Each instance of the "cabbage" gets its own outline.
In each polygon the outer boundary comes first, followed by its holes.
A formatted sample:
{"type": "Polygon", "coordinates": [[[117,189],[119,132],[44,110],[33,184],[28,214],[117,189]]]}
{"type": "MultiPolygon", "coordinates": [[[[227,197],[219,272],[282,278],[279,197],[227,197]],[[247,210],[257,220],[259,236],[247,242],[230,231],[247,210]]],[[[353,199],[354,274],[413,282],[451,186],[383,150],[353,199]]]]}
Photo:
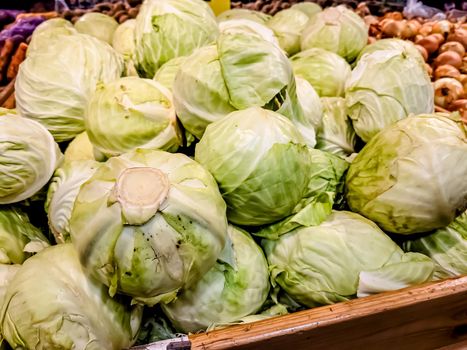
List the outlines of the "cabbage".
{"type": "Polygon", "coordinates": [[[154,79],[156,81],[171,91],[173,91],[173,87],[176,75],[181,68],[185,63],[188,57],[178,57],[170,60],[160,67],[155,76],[154,79]]]}
{"type": "Polygon", "coordinates": [[[140,324],[142,311],[140,307],[131,308],[123,303],[122,298],[110,298],[106,292],[104,286],[86,276],[80,264],[77,254],[71,244],[63,244],[47,248],[25,262],[10,282],[7,288],[4,305],[0,313],[0,326],[3,336],[14,349],[68,349],[81,350],[90,349],[117,350],[130,347],[134,341],[140,324]]]}
{"type": "Polygon", "coordinates": [[[100,13],[90,12],[86,13],[78,19],[74,25],[75,29],[79,32],[83,34],[88,34],[109,44],[112,44],[114,33],[119,25],[117,21],[113,17],[100,13]]]}
{"type": "Polygon", "coordinates": [[[336,155],[345,158],[355,152],[356,136],[350,119],[347,114],[345,99],[338,97],[329,97],[320,99],[323,109],[323,114],[322,123],[318,131],[316,148],[336,155]]]}
{"type": "Polygon", "coordinates": [[[229,235],[231,239],[235,258],[234,267],[220,261],[191,288],[183,291],[174,302],[161,306],[176,328],[184,332],[194,332],[203,330],[215,324],[231,323],[258,311],[265,301],[268,295],[270,285],[268,267],[264,254],[247,232],[229,225],[229,235]]]}
{"type": "Polygon", "coordinates": [[[141,76],[148,78],[153,78],[158,68],[166,62],[176,57],[190,55],[195,49],[214,42],[218,34],[217,22],[212,11],[207,3],[201,0],[146,0],[142,6],[136,19],[135,36],[136,41],[135,62],[136,67],[141,76]]]}
{"type": "Polygon", "coordinates": [[[74,35],[78,33],[70,22],[62,18],[55,18],[42,22],[34,31],[31,40],[28,46],[27,53],[28,56],[39,52],[46,52],[49,48],[52,42],[60,41],[62,36],[74,35]]]}
{"type": "MultiPolygon", "coordinates": [[[[0,264],[0,309],[2,308],[4,301],[5,296],[6,294],[6,290],[10,282],[20,268],[20,265],[14,265],[0,264]]],[[[3,349],[2,345],[2,337],[0,333],[0,349],[3,349]]]]}
{"type": "Polygon", "coordinates": [[[307,14],[298,10],[291,9],[287,9],[278,12],[267,22],[267,26],[273,30],[277,37],[281,47],[287,54],[292,55],[300,51],[300,40],[302,32],[308,22],[309,18],[307,14]]]}
{"type": "Polygon", "coordinates": [[[271,223],[291,214],[295,206],[305,193],[310,165],[309,153],[299,132],[289,120],[277,113],[256,107],[252,107],[241,111],[234,112],[222,119],[208,126],[204,135],[196,147],[195,157],[206,169],[212,173],[218,183],[228,207],[228,218],[233,224],[254,226],[271,223]]]}
{"type": "Polygon", "coordinates": [[[340,56],[351,62],[356,58],[362,49],[366,46],[368,38],[368,29],[363,19],[351,10],[342,5],[335,7],[330,7],[311,17],[302,34],[301,39],[301,49],[306,50],[312,48],[321,48],[336,53],[340,56]]]}
{"type": "Polygon", "coordinates": [[[95,157],[92,143],[90,141],[88,136],[85,131],[74,138],[68,145],[64,153],[64,161],[87,160],[95,160],[95,157]]]}
{"type": "Polygon", "coordinates": [[[177,114],[185,128],[200,140],[207,125],[221,118],[234,111],[256,106],[272,110],[287,116],[292,120],[296,119],[300,120],[304,118],[303,112],[297,102],[294,79],[290,63],[280,48],[258,35],[237,32],[221,34],[216,46],[207,46],[198,50],[189,57],[176,76],[174,84],[174,101],[177,114]]]}
{"type": "Polygon", "coordinates": [[[50,229],[58,243],[63,243],[70,240],[70,233],[69,222],[74,203],[79,191],[81,185],[87,181],[101,164],[93,160],[76,160],[74,161],[66,161],[56,170],[48,189],[47,198],[45,206],[48,216],[50,229]]]}
{"type": "Polygon", "coordinates": [[[271,17],[270,15],[257,11],[250,10],[246,9],[237,8],[235,9],[231,9],[223,12],[217,17],[217,21],[220,23],[224,21],[231,20],[243,19],[253,21],[264,25],[271,17]]]}
{"type": "Polygon", "coordinates": [[[431,279],[434,268],[433,262],[426,256],[415,253],[405,253],[372,222],[357,214],[345,212],[333,212],[320,226],[300,227],[282,236],[277,240],[264,240],[263,244],[271,271],[271,281],[274,286],[280,286],[294,301],[309,307],[334,303],[389,290],[394,290],[425,282],[431,279]]]}
{"type": "Polygon", "coordinates": [[[0,116],[0,204],[6,204],[18,202],[31,197],[47,184],[61,159],[61,153],[51,134],[41,125],[34,121],[12,114],[0,116]]]}
{"type": "Polygon", "coordinates": [[[34,253],[37,253],[49,245],[49,243],[40,230],[31,224],[27,215],[18,208],[10,207],[0,207],[0,264],[21,264],[34,253]]]}
{"type": "Polygon", "coordinates": [[[112,43],[112,47],[119,53],[124,57],[125,63],[125,76],[138,76],[136,69],[134,65],[134,59],[135,47],[134,34],[136,23],[136,19],[130,19],[119,25],[115,31],[113,36],[112,43]]]}
{"type": "Polygon", "coordinates": [[[279,41],[272,30],[265,25],[260,24],[256,22],[246,19],[233,19],[229,20],[223,21],[219,23],[219,29],[221,34],[232,34],[239,33],[256,35],[261,37],[265,40],[273,44],[278,47],[280,47],[279,41]]]}
{"type": "Polygon", "coordinates": [[[123,68],[123,62],[119,54],[108,45],[88,35],[76,34],[77,35],[61,36],[59,41],[53,42],[48,46],[46,51],[29,56],[20,66],[15,85],[15,89],[17,109],[21,116],[39,121],[51,132],[57,142],[67,141],[84,131],[84,108],[88,99],[94,91],[98,82],[107,83],[116,79],[121,75],[123,68]]]}
{"type": "Polygon", "coordinates": [[[436,265],[435,277],[441,279],[460,276],[467,274],[467,210],[447,226],[439,229],[425,236],[415,239],[407,241],[403,243],[404,250],[408,251],[419,252],[429,256],[435,261],[436,265]]]}
{"type": "Polygon", "coordinates": [[[346,80],[350,77],[351,71],[350,65],[342,58],[336,54],[319,48],[315,48],[304,51],[297,54],[290,58],[292,65],[294,74],[307,80],[314,88],[320,97],[336,97],[344,95],[345,85],[346,80]]]}
{"type": "Polygon", "coordinates": [[[464,178],[467,173],[467,132],[462,123],[440,115],[421,115],[408,117],[385,129],[374,137],[360,152],[351,165],[346,179],[348,203],[352,211],[360,213],[376,223],[386,231],[401,234],[409,234],[429,231],[446,226],[467,207],[467,183],[464,178]]]}
{"type": "MultiPolygon", "coordinates": [[[[299,76],[295,77],[296,85],[296,90],[297,94],[298,102],[302,109],[306,121],[304,126],[299,126],[299,130],[303,133],[308,124],[312,126],[312,128],[307,127],[310,130],[317,130],[321,124],[323,115],[322,105],[319,97],[315,90],[308,81],[299,76]]],[[[312,139],[311,135],[310,137],[306,139],[312,139]]],[[[315,145],[309,145],[313,147],[315,145]]],[[[313,138],[315,137],[313,134],[313,138]]]]}
{"type": "Polygon", "coordinates": [[[304,13],[310,18],[316,14],[321,12],[322,10],[321,6],[316,3],[310,2],[301,2],[295,4],[291,6],[291,9],[300,11],[304,13]]]}
{"type": "Polygon", "coordinates": [[[94,147],[108,157],[119,155],[137,148],[158,149],[176,151],[181,144],[181,137],[172,100],[171,92],[155,81],[136,77],[125,77],[105,85],[99,85],[96,91],[90,100],[86,110],[85,121],[86,130],[90,140],[94,147]]]}
{"type": "Polygon", "coordinates": [[[211,175],[197,163],[184,155],[150,150],[139,149],[118,157],[109,158],[81,188],[75,203],[70,222],[71,237],[80,255],[81,261],[89,273],[108,286],[110,294],[114,296],[117,291],[132,296],[135,300],[151,305],[161,301],[169,301],[176,297],[177,291],[197,281],[214,265],[222,250],[227,238],[226,206],[211,175]]]}
{"type": "Polygon", "coordinates": [[[415,46],[413,42],[407,40],[403,40],[395,38],[385,38],[377,41],[371,44],[366,46],[360,53],[356,61],[360,60],[363,55],[372,53],[377,51],[384,50],[397,50],[405,52],[406,54],[418,59],[422,64],[425,64],[425,61],[421,54],[415,46]]]}
{"type": "Polygon", "coordinates": [[[346,83],[346,90],[345,97],[349,115],[356,133],[363,141],[367,142],[380,131],[386,127],[406,117],[411,113],[418,114],[434,112],[434,92],[430,78],[424,66],[417,57],[407,54],[405,50],[381,50],[362,56],[346,83]]]}

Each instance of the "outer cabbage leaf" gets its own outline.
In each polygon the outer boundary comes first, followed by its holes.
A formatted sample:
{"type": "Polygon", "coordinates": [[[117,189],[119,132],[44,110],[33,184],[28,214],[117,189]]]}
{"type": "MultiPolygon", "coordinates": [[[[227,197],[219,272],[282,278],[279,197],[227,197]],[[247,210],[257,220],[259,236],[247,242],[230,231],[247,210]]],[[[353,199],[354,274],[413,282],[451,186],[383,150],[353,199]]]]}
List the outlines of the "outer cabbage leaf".
{"type": "Polygon", "coordinates": [[[221,22],[229,20],[244,19],[256,22],[260,24],[265,24],[271,17],[270,15],[257,11],[250,10],[246,9],[240,9],[232,9],[222,12],[217,18],[217,22],[221,22]]]}
{"type": "Polygon", "coordinates": [[[386,231],[401,234],[409,234],[429,231],[447,226],[458,214],[466,209],[467,197],[467,183],[463,181],[467,170],[467,136],[465,128],[460,121],[456,121],[444,116],[434,114],[428,115],[410,116],[385,129],[374,137],[360,152],[351,165],[346,179],[347,201],[352,211],[360,213],[375,222],[386,231]]]}
{"type": "Polygon", "coordinates": [[[295,4],[291,6],[291,9],[300,11],[304,13],[310,18],[316,14],[321,12],[322,10],[321,6],[316,3],[310,2],[301,2],[295,4]]]}
{"type": "Polygon", "coordinates": [[[171,92],[155,81],[136,77],[125,77],[105,85],[99,85],[96,91],[90,100],[86,110],[85,123],[87,133],[91,142],[97,150],[109,157],[119,155],[137,148],[158,149],[176,151],[181,144],[181,134],[177,122],[171,92]]]}
{"type": "Polygon", "coordinates": [[[65,161],[86,160],[95,160],[96,158],[94,152],[93,146],[86,132],[83,132],[74,138],[68,145],[64,153],[64,157],[65,161]]]}
{"type": "Polygon", "coordinates": [[[410,253],[406,254],[372,222],[357,214],[350,212],[333,212],[320,226],[301,227],[281,236],[278,241],[264,240],[263,244],[270,267],[272,286],[279,286],[293,299],[303,305],[310,307],[343,301],[356,297],[359,291],[362,295],[400,288],[429,281],[434,269],[434,263],[427,257],[420,254],[410,253]]]}
{"type": "Polygon", "coordinates": [[[183,56],[184,57],[178,57],[170,60],[160,67],[155,76],[154,79],[156,81],[171,91],[173,91],[173,87],[176,75],[182,66],[187,63],[187,57],[183,56]]]}
{"type": "Polygon", "coordinates": [[[18,202],[31,197],[37,193],[41,188],[45,186],[52,176],[61,159],[61,153],[51,134],[40,124],[34,121],[12,114],[8,114],[0,117],[0,204],[8,204],[18,202]]]}
{"type": "Polygon", "coordinates": [[[87,101],[94,91],[98,82],[107,83],[120,77],[123,70],[123,61],[120,55],[107,44],[88,35],[76,34],[77,35],[62,36],[47,47],[47,51],[29,56],[20,66],[15,85],[17,108],[20,115],[40,122],[51,132],[57,142],[67,141],[84,131],[84,109],[87,101]]]}
{"type": "Polygon", "coordinates": [[[362,49],[366,46],[368,38],[368,29],[364,21],[356,13],[342,5],[335,7],[330,7],[312,16],[302,33],[301,42],[301,49],[306,50],[312,48],[321,48],[336,53],[340,56],[351,62],[356,58],[362,49]]]}
{"type": "Polygon", "coordinates": [[[113,48],[124,57],[125,65],[125,76],[138,76],[134,63],[135,45],[134,35],[136,23],[136,19],[130,19],[119,25],[113,34],[112,45],[113,48]]]}
{"type": "Polygon", "coordinates": [[[114,296],[117,291],[132,296],[134,300],[153,305],[160,301],[168,302],[174,298],[180,288],[187,287],[197,281],[213,266],[222,251],[227,238],[226,207],[213,177],[200,165],[184,155],[150,150],[139,149],[118,157],[111,158],[97,170],[90,180],[82,185],[74,206],[70,223],[72,241],[79,252],[81,261],[89,273],[109,287],[110,294],[114,296]]]}
{"type": "Polygon", "coordinates": [[[226,20],[219,23],[219,29],[221,34],[232,34],[239,33],[256,35],[261,37],[265,40],[273,44],[278,47],[280,47],[279,41],[272,30],[265,25],[259,23],[248,19],[233,19],[229,20],[226,20]]]}
{"type": "Polygon", "coordinates": [[[80,17],[75,23],[74,26],[77,31],[83,34],[88,34],[109,44],[112,44],[114,33],[119,25],[117,21],[113,17],[106,15],[102,13],[93,12],[89,12],[80,17]]]}
{"type": "Polygon", "coordinates": [[[72,349],[77,350],[94,349],[117,350],[130,347],[133,343],[140,324],[142,311],[140,307],[130,308],[120,297],[110,298],[103,285],[89,278],[83,270],[76,252],[71,244],[61,244],[46,249],[26,261],[10,282],[7,288],[4,305],[0,313],[0,325],[3,336],[13,348],[38,349],[72,349]]]}
{"type": "Polygon", "coordinates": [[[229,225],[229,233],[235,258],[235,266],[220,261],[192,287],[183,291],[174,302],[161,306],[176,328],[184,332],[194,332],[205,329],[215,324],[231,323],[258,311],[266,300],[270,287],[268,266],[264,254],[247,232],[229,225]]]}
{"type": "Polygon", "coordinates": [[[136,44],[135,64],[140,75],[147,78],[153,78],[159,67],[166,62],[176,57],[189,55],[196,49],[214,42],[218,34],[218,29],[216,19],[208,4],[201,0],[146,0],[142,6],[136,20],[135,36],[136,44]]]}
{"type": "Polygon", "coordinates": [[[28,46],[27,53],[28,56],[39,52],[46,52],[53,41],[60,41],[62,36],[74,35],[78,33],[70,22],[62,18],[54,18],[43,22],[34,30],[31,40],[28,46]]]}
{"type": "Polygon", "coordinates": [[[356,133],[363,140],[367,142],[380,131],[386,127],[406,117],[411,113],[418,114],[434,112],[434,91],[428,74],[424,66],[417,57],[406,54],[405,50],[380,50],[363,56],[359,61],[346,83],[346,91],[345,95],[348,112],[353,124],[356,133]]]}
{"type": "Polygon", "coordinates": [[[351,71],[350,65],[341,57],[331,52],[317,48],[313,48],[301,52],[290,58],[292,65],[294,74],[307,80],[314,88],[320,97],[331,96],[343,96],[344,94],[346,80],[350,77],[351,71]]]}
{"type": "Polygon", "coordinates": [[[377,51],[384,50],[395,50],[402,51],[406,54],[418,59],[422,64],[425,64],[425,60],[423,58],[421,54],[415,46],[413,42],[407,40],[403,40],[396,38],[385,38],[377,41],[367,46],[362,50],[357,58],[357,62],[366,54],[370,54],[377,51]]]}
{"type": "Polygon", "coordinates": [[[289,120],[277,113],[256,107],[252,107],[241,111],[234,112],[222,119],[208,126],[202,139],[197,145],[195,152],[195,159],[214,175],[228,207],[228,218],[232,223],[251,226],[267,224],[281,219],[291,214],[298,201],[302,198],[306,190],[308,176],[310,169],[310,155],[298,130],[289,120]]]}

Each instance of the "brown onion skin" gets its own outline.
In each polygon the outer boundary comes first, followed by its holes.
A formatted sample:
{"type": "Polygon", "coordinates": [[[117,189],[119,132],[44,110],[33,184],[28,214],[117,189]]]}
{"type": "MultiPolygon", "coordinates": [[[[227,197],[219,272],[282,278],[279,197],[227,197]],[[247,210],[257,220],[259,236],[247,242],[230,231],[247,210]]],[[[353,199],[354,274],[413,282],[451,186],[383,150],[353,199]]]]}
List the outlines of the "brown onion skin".
{"type": "Polygon", "coordinates": [[[438,50],[440,45],[436,38],[431,35],[424,37],[414,43],[423,47],[427,50],[428,54],[432,54],[438,50]]]}
{"type": "Polygon", "coordinates": [[[447,64],[448,65],[442,65],[436,68],[434,72],[434,76],[435,80],[446,77],[451,78],[455,78],[453,79],[459,80],[461,75],[458,69],[451,65],[447,64]]]}
{"type": "Polygon", "coordinates": [[[456,41],[462,44],[467,51],[467,30],[462,28],[458,28],[453,32],[448,35],[447,39],[448,43],[450,41],[456,41]]]}
{"type": "Polygon", "coordinates": [[[438,41],[439,45],[443,44],[445,40],[445,38],[443,34],[437,33],[432,33],[434,34],[429,35],[433,37],[438,41]]]}
{"type": "Polygon", "coordinates": [[[401,37],[401,36],[403,29],[403,25],[402,21],[398,21],[393,19],[387,18],[381,22],[381,29],[383,34],[387,37],[401,37]]]}
{"type": "Polygon", "coordinates": [[[444,65],[450,65],[458,69],[461,68],[462,64],[462,58],[457,52],[451,51],[447,51],[443,53],[442,53],[434,60],[434,64],[436,67],[444,65]]]}
{"type": "Polygon", "coordinates": [[[453,51],[456,52],[462,57],[464,56],[466,52],[464,46],[460,43],[456,41],[451,41],[445,43],[440,47],[439,52],[442,53],[449,51],[453,51]]]}
{"type": "Polygon", "coordinates": [[[441,34],[450,33],[453,27],[453,23],[447,20],[442,20],[437,22],[433,25],[432,32],[433,33],[437,33],[441,34]]]}
{"type": "Polygon", "coordinates": [[[428,60],[428,56],[429,56],[427,51],[423,46],[419,45],[415,45],[415,46],[422,56],[425,62],[428,60]]]}
{"type": "Polygon", "coordinates": [[[434,85],[435,95],[435,104],[443,108],[447,108],[448,104],[449,105],[460,98],[459,97],[463,94],[463,88],[462,84],[458,81],[452,78],[442,78],[435,81],[433,85],[434,85]]]}

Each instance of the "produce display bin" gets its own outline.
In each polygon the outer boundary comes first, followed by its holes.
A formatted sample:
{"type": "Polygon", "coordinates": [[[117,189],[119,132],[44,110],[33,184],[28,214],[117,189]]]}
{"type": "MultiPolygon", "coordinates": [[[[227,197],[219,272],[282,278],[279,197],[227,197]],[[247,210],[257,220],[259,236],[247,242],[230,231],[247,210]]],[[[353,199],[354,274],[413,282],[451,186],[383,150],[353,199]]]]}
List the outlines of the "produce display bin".
{"type": "Polygon", "coordinates": [[[209,332],[188,336],[189,341],[174,341],[162,347],[162,342],[140,347],[137,350],[174,349],[211,350],[224,350],[228,349],[245,350],[319,349],[366,349],[430,350],[434,349],[453,350],[467,349],[467,276],[450,279],[340,303],[328,306],[324,306],[252,323],[243,324],[209,332]]]}

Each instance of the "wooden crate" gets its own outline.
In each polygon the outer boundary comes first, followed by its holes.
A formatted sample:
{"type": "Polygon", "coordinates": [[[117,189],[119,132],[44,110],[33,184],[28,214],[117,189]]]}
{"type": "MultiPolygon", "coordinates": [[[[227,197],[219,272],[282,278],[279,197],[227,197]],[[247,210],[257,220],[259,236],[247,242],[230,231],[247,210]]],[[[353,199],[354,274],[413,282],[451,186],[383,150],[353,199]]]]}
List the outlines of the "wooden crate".
{"type": "Polygon", "coordinates": [[[190,336],[191,349],[196,350],[251,349],[258,350],[292,350],[311,349],[342,350],[349,349],[356,350],[398,350],[441,349],[446,350],[467,349],[467,276],[381,294],[337,304],[312,309],[249,324],[233,326],[228,328],[190,336]]]}

